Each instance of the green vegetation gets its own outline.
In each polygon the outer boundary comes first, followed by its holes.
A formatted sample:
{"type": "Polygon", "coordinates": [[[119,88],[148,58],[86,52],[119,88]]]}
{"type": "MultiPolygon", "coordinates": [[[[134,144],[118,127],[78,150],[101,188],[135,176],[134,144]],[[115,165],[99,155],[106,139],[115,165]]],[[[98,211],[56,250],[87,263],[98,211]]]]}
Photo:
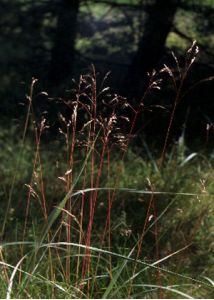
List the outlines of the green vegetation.
{"type": "Polygon", "coordinates": [[[0,14],[0,100],[0,202],[0,298],[212,298],[214,294],[214,210],[213,201],[214,151],[213,53],[214,39],[213,30],[214,0],[74,0],[70,1],[32,0],[2,0],[0,14]]]}
{"type": "MultiPolygon", "coordinates": [[[[141,144],[143,149],[139,148],[134,141],[134,129],[138,118],[142,121],[143,102],[131,105],[126,99],[112,93],[105,85],[97,86],[96,72],[93,67],[91,75],[82,76],[68,99],[61,102],[69,109],[59,119],[59,134],[51,135],[44,116],[39,121],[35,113],[34,94],[35,79],[31,85],[26,112],[26,118],[22,126],[1,130],[1,207],[0,216],[2,224],[1,231],[0,260],[1,267],[0,280],[0,296],[10,298],[170,298],[209,298],[213,296],[214,285],[212,279],[214,275],[213,262],[213,179],[213,156],[204,149],[199,152],[192,152],[185,143],[185,129],[177,142],[169,148],[169,139],[182,87],[189,69],[197,54],[196,44],[194,43],[187,53],[186,65],[180,71],[180,78],[174,77],[176,73],[165,66],[165,71],[172,79],[176,90],[174,104],[162,151],[158,154],[153,151],[142,136],[141,144]],[[127,106],[134,112],[130,117],[126,115],[127,106]]],[[[149,95],[152,90],[159,88],[160,80],[153,74],[149,83],[149,95]]]]}

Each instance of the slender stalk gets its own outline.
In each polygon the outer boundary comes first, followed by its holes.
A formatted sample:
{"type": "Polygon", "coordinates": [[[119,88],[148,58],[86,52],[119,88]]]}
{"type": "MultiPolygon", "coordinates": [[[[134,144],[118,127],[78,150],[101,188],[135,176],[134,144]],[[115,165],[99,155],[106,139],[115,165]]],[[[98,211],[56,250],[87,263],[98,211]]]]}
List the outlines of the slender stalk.
{"type": "Polygon", "coordinates": [[[38,79],[33,79],[31,83],[29,96],[27,98],[28,102],[28,106],[26,116],[24,127],[24,131],[23,131],[21,147],[19,152],[16,165],[14,169],[14,173],[8,199],[7,204],[6,210],[4,216],[3,224],[2,225],[1,236],[4,236],[5,229],[6,223],[8,219],[8,216],[10,208],[14,190],[16,179],[18,172],[18,170],[22,156],[23,152],[27,129],[29,124],[30,114],[30,113],[32,109],[32,104],[33,96],[34,86],[37,80],[38,79]]]}

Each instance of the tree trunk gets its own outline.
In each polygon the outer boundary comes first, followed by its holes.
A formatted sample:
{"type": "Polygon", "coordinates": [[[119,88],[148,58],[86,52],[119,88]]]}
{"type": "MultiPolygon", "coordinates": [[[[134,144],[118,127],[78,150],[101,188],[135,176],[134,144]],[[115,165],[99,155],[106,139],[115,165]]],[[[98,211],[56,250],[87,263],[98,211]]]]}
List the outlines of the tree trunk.
{"type": "Polygon", "coordinates": [[[77,20],[79,8],[79,0],[61,0],[61,1],[57,10],[58,16],[56,34],[54,45],[52,51],[51,61],[49,73],[49,82],[51,86],[57,86],[68,79],[72,74],[72,69],[74,60],[75,50],[75,42],[77,27],[77,20]]]}
{"type": "Polygon", "coordinates": [[[128,72],[128,80],[129,84],[128,88],[132,95],[136,96],[140,96],[144,89],[146,75],[148,71],[150,71],[157,66],[164,54],[166,40],[169,33],[172,27],[174,19],[178,4],[176,0],[156,0],[154,4],[149,6],[147,13],[147,18],[144,25],[143,34],[142,38],[141,38],[137,52],[135,55],[128,72]]]}

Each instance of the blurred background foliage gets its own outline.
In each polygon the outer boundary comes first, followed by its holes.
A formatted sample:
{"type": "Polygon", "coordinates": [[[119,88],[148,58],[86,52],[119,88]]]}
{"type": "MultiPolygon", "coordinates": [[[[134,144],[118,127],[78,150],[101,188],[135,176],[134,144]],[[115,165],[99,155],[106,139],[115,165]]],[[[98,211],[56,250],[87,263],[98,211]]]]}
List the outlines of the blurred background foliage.
{"type": "MultiPolygon", "coordinates": [[[[0,12],[0,79],[1,83],[0,90],[1,101],[0,108],[3,120],[19,119],[23,112],[25,95],[32,77],[39,78],[38,91],[46,90],[51,97],[63,95],[63,91],[72,87],[71,81],[73,77],[78,80],[79,75],[88,71],[88,67],[93,63],[102,78],[110,69],[112,73],[108,82],[114,91],[137,101],[142,95],[146,79],[146,73],[154,68],[160,70],[165,62],[172,67],[171,50],[175,53],[181,61],[192,41],[197,40],[200,50],[200,56],[193,68],[189,77],[188,86],[199,80],[213,76],[213,56],[214,36],[213,32],[214,0],[190,0],[186,1],[178,0],[168,0],[164,1],[154,0],[40,0],[2,0],[0,12]]],[[[181,128],[188,110],[191,106],[189,120],[196,120],[191,122],[191,137],[197,131],[206,132],[207,123],[212,124],[214,111],[211,87],[213,82],[210,80],[199,85],[190,93],[181,106],[177,128],[181,128]]],[[[46,111],[55,118],[57,107],[44,95],[35,99],[37,111],[46,111]]],[[[171,92],[166,83],[164,92],[149,102],[164,105],[170,102],[171,92]]],[[[155,129],[156,121],[164,114],[160,110],[148,129],[157,134],[164,129],[159,126],[155,129]]]]}

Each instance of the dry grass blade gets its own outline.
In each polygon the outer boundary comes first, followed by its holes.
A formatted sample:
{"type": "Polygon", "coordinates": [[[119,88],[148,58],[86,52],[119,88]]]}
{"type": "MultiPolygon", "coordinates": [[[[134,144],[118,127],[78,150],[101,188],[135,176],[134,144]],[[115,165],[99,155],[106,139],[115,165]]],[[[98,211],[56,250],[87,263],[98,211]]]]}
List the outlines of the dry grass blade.
{"type": "Polygon", "coordinates": [[[28,255],[25,255],[25,256],[21,258],[15,267],[13,271],[9,280],[9,283],[6,296],[6,299],[11,299],[12,288],[13,286],[14,278],[16,274],[16,273],[19,269],[20,266],[22,262],[26,257],[28,255]]]}

